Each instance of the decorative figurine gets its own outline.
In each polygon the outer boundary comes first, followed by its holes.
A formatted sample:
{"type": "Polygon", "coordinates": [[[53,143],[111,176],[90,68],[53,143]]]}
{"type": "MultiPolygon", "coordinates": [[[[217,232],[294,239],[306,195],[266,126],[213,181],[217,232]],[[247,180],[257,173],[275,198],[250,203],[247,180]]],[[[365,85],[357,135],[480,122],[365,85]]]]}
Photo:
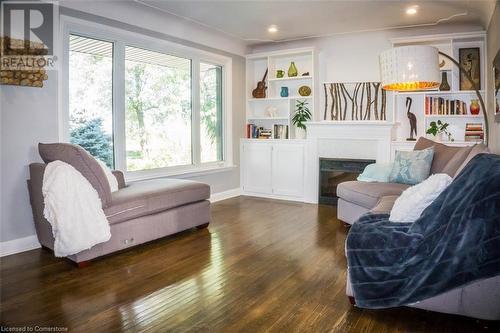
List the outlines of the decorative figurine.
{"type": "Polygon", "coordinates": [[[449,91],[451,89],[447,79],[447,74],[444,70],[442,73],[442,78],[441,83],[439,87],[439,90],[442,91],[449,91]]]}
{"type": "Polygon", "coordinates": [[[309,86],[303,85],[305,86],[301,86],[298,91],[299,95],[304,96],[309,96],[311,93],[311,88],[309,86]]]}
{"type": "Polygon", "coordinates": [[[301,75],[303,76],[308,76],[311,74],[308,72],[306,72],[301,75]]]}
{"type": "Polygon", "coordinates": [[[478,115],[480,112],[480,107],[478,99],[473,99],[471,100],[470,109],[470,114],[473,115],[478,115]]]}
{"type": "Polygon", "coordinates": [[[257,87],[252,91],[252,96],[255,98],[265,98],[266,96],[266,89],[267,89],[265,81],[267,76],[268,70],[267,68],[266,70],[263,79],[257,83],[257,87]]]}
{"type": "Polygon", "coordinates": [[[296,66],[294,62],[291,62],[290,66],[288,70],[288,77],[296,77],[298,75],[298,71],[296,66]]]}
{"type": "Polygon", "coordinates": [[[288,97],[289,95],[289,91],[288,87],[281,87],[281,89],[280,96],[283,97],[288,97]]]}
{"type": "Polygon", "coordinates": [[[411,113],[410,111],[412,103],[412,98],[408,97],[406,99],[407,115],[410,125],[410,137],[405,140],[410,141],[414,141],[417,139],[413,137],[413,133],[414,133],[416,138],[417,134],[417,120],[415,114],[411,113]]]}

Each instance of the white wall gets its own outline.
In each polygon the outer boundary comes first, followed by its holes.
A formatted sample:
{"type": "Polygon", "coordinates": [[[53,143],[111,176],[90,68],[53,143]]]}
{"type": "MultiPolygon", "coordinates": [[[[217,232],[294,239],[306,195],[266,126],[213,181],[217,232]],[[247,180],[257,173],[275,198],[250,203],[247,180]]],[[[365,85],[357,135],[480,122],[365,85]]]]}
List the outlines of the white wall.
{"type": "MultiPolygon", "coordinates": [[[[26,181],[29,177],[28,167],[30,163],[40,161],[37,150],[38,142],[58,142],[58,94],[57,73],[52,72],[42,88],[37,88],[10,86],[0,86],[1,132],[1,177],[0,246],[8,241],[27,237],[35,234],[26,181]]],[[[100,2],[99,7],[93,2],[86,1],[84,6],[81,1],[71,2],[71,7],[88,7],[90,12],[111,16],[107,18],[67,8],[61,8],[61,14],[112,26],[123,29],[156,37],[232,57],[233,83],[232,89],[233,157],[236,165],[239,161],[239,138],[244,136],[244,105],[245,59],[239,55],[245,53],[246,47],[243,43],[197,26],[175,17],[170,17],[146,7],[137,7],[137,3],[100,2]],[[133,26],[134,22],[140,22],[141,26],[133,26]]],[[[210,184],[213,193],[239,188],[239,167],[231,170],[192,178],[210,184]]]]}
{"type": "Polygon", "coordinates": [[[189,42],[231,53],[239,55],[245,55],[248,51],[246,44],[236,38],[208,28],[164,11],[149,7],[143,4],[128,0],[112,1],[86,0],[63,0],[58,2],[64,7],[131,24],[137,23],[141,28],[165,33],[175,38],[182,40],[183,44],[189,42]]]}
{"type": "Polygon", "coordinates": [[[2,109],[1,119],[1,162],[2,166],[1,173],[1,241],[28,236],[34,233],[32,219],[26,182],[29,162],[41,161],[35,146],[39,142],[53,142],[58,140],[57,122],[57,75],[50,75],[43,88],[38,88],[7,86],[0,86],[0,97],[2,109]]]}
{"type": "Polygon", "coordinates": [[[498,1],[495,10],[487,32],[487,47],[488,51],[487,60],[487,74],[488,100],[486,100],[489,117],[489,148],[495,153],[500,154],[500,122],[495,122],[495,119],[493,115],[494,105],[494,92],[493,71],[492,67],[493,61],[496,55],[500,50],[500,5],[498,1]]]}

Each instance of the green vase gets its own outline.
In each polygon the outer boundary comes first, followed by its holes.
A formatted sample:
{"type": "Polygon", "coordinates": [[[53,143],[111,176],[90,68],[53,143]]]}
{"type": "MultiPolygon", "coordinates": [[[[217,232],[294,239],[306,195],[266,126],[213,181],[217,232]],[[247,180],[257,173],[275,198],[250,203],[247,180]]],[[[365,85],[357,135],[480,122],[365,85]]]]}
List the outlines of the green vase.
{"type": "Polygon", "coordinates": [[[294,62],[291,62],[291,64],[288,70],[288,77],[295,77],[299,74],[298,73],[297,67],[296,67],[294,62]]]}

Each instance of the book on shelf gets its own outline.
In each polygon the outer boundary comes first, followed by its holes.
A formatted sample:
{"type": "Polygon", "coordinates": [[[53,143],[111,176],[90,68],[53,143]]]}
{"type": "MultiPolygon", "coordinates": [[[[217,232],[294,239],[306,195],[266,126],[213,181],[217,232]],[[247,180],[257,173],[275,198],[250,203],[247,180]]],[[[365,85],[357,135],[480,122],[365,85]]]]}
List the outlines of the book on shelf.
{"type": "Polygon", "coordinates": [[[469,115],[468,109],[466,103],[458,99],[454,100],[445,99],[441,97],[426,96],[425,103],[425,115],[469,115]]]}
{"type": "Polygon", "coordinates": [[[274,139],[288,139],[289,135],[289,126],[287,125],[280,125],[276,124],[273,126],[274,134],[274,139]]]}
{"type": "Polygon", "coordinates": [[[254,124],[247,124],[246,132],[246,136],[247,138],[260,139],[269,139],[273,136],[272,131],[271,129],[266,129],[262,127],[259,127],[254,124]]]}
{"type": "Polygon", "coordinates": [[[483,124],[481,123],[466,123],[465,132],[465,136],[464,140],[468,142],[482,142],[484,139],[484,133],[483,124]]]}

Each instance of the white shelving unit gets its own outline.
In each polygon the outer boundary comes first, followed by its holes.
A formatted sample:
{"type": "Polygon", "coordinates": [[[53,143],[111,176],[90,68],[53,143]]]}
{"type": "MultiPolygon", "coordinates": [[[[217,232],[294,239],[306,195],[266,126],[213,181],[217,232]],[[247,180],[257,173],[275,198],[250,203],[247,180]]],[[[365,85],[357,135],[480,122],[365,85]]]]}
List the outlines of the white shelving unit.
{"type": "Polygon", "coordinates": [[[289,130],[289,135],[288,139],[292,139],[296,137],[296,131],[291,121],[296,105],[297,101],[307,101],[310,110],[314,115],[314,94],[316,93],[314,85],[314,52],[313,48],[296,49],[279,51],[266,53],[252,54],[246,57],[246,123],[273,130],[275,125],[287,125],[289,130]],[[253,98],[252,93],[256,86],[258,81],[261,81],[267,68],[268,72],[266,79],[266,98],[253,98]],[[287,75],[291,62],[294,62],[298,72],[298,76],[294,77],[288,77],[287,75]],[[307,96],[300,96],[298,91],[301,86],[307,86],[311,88],[311,95],[307,96]],[[282,87],[288,87],[289,93],[289,97],[281,97],[280,92],[282,87]],[[277,70],[283,70],[286,75],[282,78],[276,78],[277,70]],[[271,115],[269,108],[274,108],[275,112],[271,115]],[[310,74],[306,76],[301,76],[306,72],[310,74]]]}
{"type": "MultiPolygon", "coordinates": [[[[395,142],[401,144],[407,142],[407,146],[413,146],[414,142],[405,141],[411,132],[406,112],[406,97],[412,97],[411,112],[417,116],[417,136],[427,136],[426,129],[430,127],[430,122],[440,120],[450,124],[449,129],[454,139],[453,145],[470,145],[474,142],[464,142],[465,128],[466,124],[471,122],[484,124],[484,118],[481,111],[479,115],[472,115],[469,110],[472,99],[477,99],[476,92],[469,90],[460,90],[459,84],[460,76],[458,67],[445,58],[439,60],[445,60],[445,66],[441,68],[441,72],[446,72],[451,89],[450,91],[420,91],[395,93],[393,97],[395,121],[395,142]],[[426,97],[441,98],[448,100],[460,100],[466,103],[468,114],[460,115],[431,115],[425,114],[425,105],[426,97]]],[[[481,81],[480,92],[484,100],[486,100],[485,88],[486,84],[486,74],[485,70],[486,58],[486,33],[471,33],[428,36],[406,39],[392,39],[393,47],[408,45],[431,45],[459,61],[459,49],[476,47],[480,48],[480,71],[481,81]]]]}

